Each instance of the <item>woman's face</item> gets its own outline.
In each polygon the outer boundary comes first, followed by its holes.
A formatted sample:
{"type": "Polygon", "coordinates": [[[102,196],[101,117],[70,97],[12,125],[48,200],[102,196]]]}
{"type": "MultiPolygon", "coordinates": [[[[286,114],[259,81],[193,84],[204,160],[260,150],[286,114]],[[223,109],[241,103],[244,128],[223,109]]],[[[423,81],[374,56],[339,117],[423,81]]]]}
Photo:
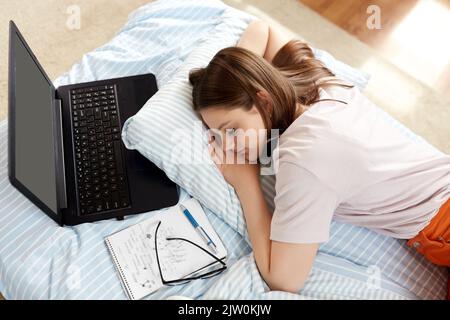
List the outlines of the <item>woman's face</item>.
{"type": "Polygon", "coordinates": [[[215,141],[217,147],[222,148],[227,155],[227,160],[230,152],[247,160],[253,162],[257,160],[263,150],[267,137],[265,125],[261,115],[256,106],[254,106],[248,111],[241,107],[230,108],[220,107],[209,107],[199,111],[200,115],[210,130],[211,139],[215,141]]]}

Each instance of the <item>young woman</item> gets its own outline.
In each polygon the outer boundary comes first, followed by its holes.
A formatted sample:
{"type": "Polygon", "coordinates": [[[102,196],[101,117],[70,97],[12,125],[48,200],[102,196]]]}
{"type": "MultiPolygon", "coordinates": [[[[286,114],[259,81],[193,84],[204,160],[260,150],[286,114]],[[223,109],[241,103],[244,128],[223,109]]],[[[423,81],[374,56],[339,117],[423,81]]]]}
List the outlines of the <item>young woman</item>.
{"type": "MultiPolygon", "coordinates": [[[[251,147],[237,148],[237,143],[224,143],[225,139],[211,139],[212,155],[225,178],[234,188],[241,202],[257,266],[262,277],[272,290],[298,292],[303,286],[312,266],[319,244],[328,241],[331,218],[368,228],[396,238],[408,239],[408,243],[436,264],[450,266],[450,156],[436,151],[427,145],[413,142],[398,129],[385,121],[370,102],[356,88],[336,78],[320,61],[316,60],[309,46],[297,40],[289,41],[262,21],[250,23],[236,47],[226,48],[218,52],[205,68],[192,70],[188,78],[193,86],[193,106],[207,126],[237,141],[237,131],[244,132],[249,129],[279,129],[281,133],[276,151],[277,159],[275,210],[272,215],[265,202],[259,181],[260,165],[253,163],[251,147]],[[244,154],[248,161],[244,164],[235,164],[223,161],[230,149],[237,154],[244,154]]],[[[261,156],[263,140],[256,144],[256,155],[261,156]]]]}

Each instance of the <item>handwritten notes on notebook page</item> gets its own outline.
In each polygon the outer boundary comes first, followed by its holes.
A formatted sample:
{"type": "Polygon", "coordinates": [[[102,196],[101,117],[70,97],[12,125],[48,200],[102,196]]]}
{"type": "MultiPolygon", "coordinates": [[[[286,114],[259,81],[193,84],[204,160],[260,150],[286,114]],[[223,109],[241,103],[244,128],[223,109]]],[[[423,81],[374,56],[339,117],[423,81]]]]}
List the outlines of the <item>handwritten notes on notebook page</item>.
{"type": "MultiPolygon", "coordinates": [[[[130,299],[140,299],[163,287],[157,264],[155,248],[155,232],[159,221],[162,221],[158,231],[158,252],[162,273],[165,280],[172,280],[182,278],[197,272],[209,266],[214,265],[220,267],[217,261],[199,248],[185,241],[175,240],[166,240],[167,237],[175,237],[188,239],[207,250],[211,252],[185,216],[177,205],[150,218],[107,237],[105,241],[110,252],[124,288],[130,299]]],[[[192,198],[182,203],[205,230],[216,244],[218,252],[217,257],[224,260],[227,255],[226,249],[215,231],[197,200],[192,198]]]]}

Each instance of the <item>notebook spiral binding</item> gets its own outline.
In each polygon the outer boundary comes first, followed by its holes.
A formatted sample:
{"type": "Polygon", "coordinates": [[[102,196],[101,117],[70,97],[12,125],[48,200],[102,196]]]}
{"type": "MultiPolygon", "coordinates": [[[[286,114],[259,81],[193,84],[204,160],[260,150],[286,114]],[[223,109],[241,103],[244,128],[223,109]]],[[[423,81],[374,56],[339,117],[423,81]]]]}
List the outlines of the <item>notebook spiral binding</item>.
{"type": "Polygon", "coordinates": [[[122,283],[125,285],[126,292],[130,295],[133,300],[135,300],[134,296],[132,292],[125,276],[119,262],[116,257],[115,253],[108,239],[105,240],[105,241],[109,250],[111,253],[115,263],[114,263],[118,272],[120,276],[123,281],[122,283]]]}

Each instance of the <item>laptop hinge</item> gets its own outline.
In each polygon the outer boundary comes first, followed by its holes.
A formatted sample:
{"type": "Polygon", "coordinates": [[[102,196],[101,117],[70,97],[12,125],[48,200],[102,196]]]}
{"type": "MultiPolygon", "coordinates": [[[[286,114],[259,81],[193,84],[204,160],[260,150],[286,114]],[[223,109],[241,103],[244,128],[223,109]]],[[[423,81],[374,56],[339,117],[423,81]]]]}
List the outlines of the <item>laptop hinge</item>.
{"type": "Polygon", "coordinates": [[[65,166],[64,151],[63,136],[62,113],[62,105],[60,99],[54,99],[55,105],[55,114],[54,122],[55,144],[55,150],[56,158],[55,156],[56,172],[57,194],[58,200],[59,214],[62,214],[61,209],[67,208],[66,178],[65,166]]]}

